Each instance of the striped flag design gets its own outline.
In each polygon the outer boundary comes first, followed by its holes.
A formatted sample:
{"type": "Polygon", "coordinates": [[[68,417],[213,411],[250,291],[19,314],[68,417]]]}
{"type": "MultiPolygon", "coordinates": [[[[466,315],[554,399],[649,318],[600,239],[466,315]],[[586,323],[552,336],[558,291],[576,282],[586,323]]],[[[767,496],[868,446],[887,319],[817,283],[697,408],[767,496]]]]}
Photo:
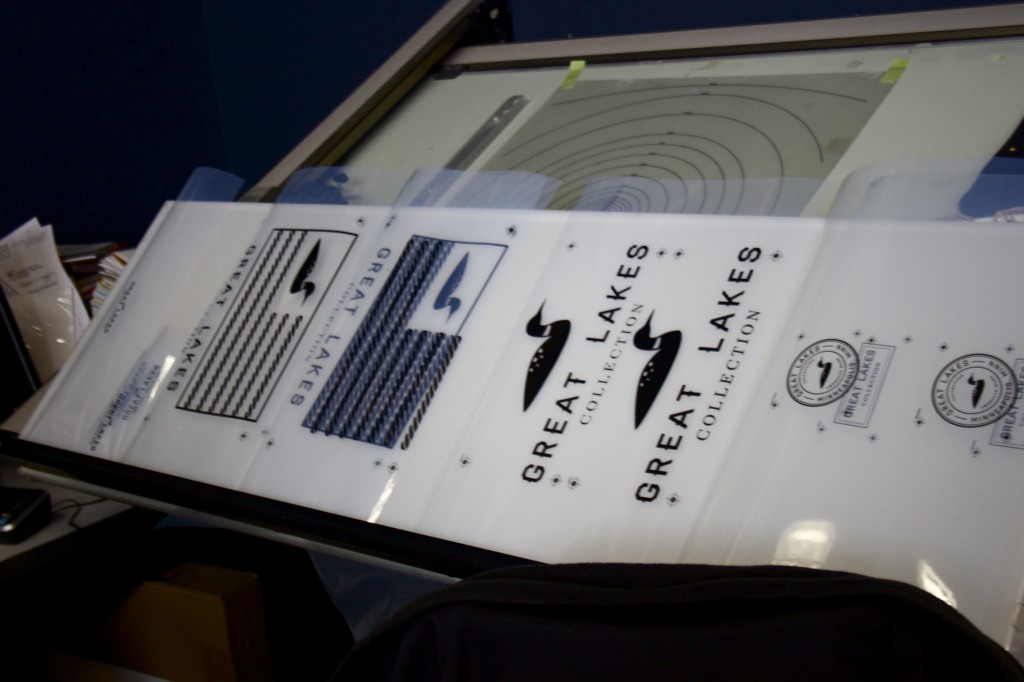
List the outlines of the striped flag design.
{"type": "MultiPolygon", "coordinates": [[[[446,263],[456,242],[414,236],[407,244],[392,273],[304,419],[303,426],[313,431],[393,448],[399,444],[403,449],[408,446],[461,340],[458,334],[408,327],[421,304],[430,307],[423,299],[446,263]]],[[[450,311],[442,310],[435,312],[443,321],[450,311]]]]}

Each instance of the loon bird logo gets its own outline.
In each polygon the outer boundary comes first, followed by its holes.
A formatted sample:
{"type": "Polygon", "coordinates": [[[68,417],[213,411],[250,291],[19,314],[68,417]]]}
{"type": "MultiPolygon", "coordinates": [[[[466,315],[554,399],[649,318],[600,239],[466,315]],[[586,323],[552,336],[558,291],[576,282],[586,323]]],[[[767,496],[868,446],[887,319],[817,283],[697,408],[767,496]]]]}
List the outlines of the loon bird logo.
{"type": "Polygon", "coordinates": [[[973,374],[966,380],[968,384],[974,387],[971,396],[971,401],[972,407],[977,408],[986,386],[986,383],[984,379],[976,379],[973,374]]]}
{"type": "Polygon", "coordinates": [[[546,381],[565,346],[571,329],[571,323],[567,320],[558,320],[545,325],[542,321],[542,316],[544,304],[542,303],[536,314],[527,322],[526,332],[530,337],[546,339],[532,357],[526,375],[524,394],[524,412],[528,409],[546,381]]]}
{"type": "Polygon", "coordinates": [[[435,310],[449,309],[448,320],[452,317],[461,306],[461,299],[457,298],[453,296],[464,276],[468,263],[469,253],[466,253],[457,265],[441,289],[433,304],[435,310]]]}
{"type": "Polygon", "coordinates": [[[951,361],[937,374],[932,387],[932,403],[940,417],[953,425],[968,428],[976,428],[991,425],[1005,418],[1012,422],[1016,418],[1008,417],[1016,404],[1019,386],[1016,370],[999,358],[985,354],[969,354],[951,361]]]}
{"type": "Polygon", "coordinates": [[[817,366],[822,370],[819,376],[819,388],[824,388],[833,368],[833,363],[829,362],[825,362],[823,358],[818,360],[817,366]]]}
{"type": "Polygon", "coordinates": [[[290,293],[293,294],[303,291],[304,293],[302,304],[304,304],[309,297],[314,292],[316,287],[315,283],[307,279],[313,270],[317,262],[320,248],[321,240],[318,240],[299,269],[297,274],[290,287],[290,293]]]}
{"type": "Polygon", "coordinates": [[[638,350],[655,351],[654,356],[648,361],[639,378],[637,387],[635,409],[635,428],[640,426],[658,395],[677,357],[682,341],[682,333],[676,329],[657,336],[650,335],[653,311],[645,324],[635,335],[633,342],[638,350]]]}

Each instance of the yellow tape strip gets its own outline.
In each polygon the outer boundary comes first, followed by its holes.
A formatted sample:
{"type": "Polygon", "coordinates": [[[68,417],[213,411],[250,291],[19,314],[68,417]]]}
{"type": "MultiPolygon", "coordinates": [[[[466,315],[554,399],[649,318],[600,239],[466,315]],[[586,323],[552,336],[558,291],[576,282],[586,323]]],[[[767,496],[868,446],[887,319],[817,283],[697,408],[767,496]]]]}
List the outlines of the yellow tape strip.
{"type": "Polygon", "coordinates": [[[561,89],[571,89],[582,72],[586,64],[585,60],[574,60],[570,62],[569,71],[561,85],[561,89]]]}
{"type": "Polygon", "coordinates": [[[888,69],[883,75],[881,81],[882,83],[893,84],[897,82],[902,75],[909,63],[909,58],[896,58],[891,61],[888,69]]]}

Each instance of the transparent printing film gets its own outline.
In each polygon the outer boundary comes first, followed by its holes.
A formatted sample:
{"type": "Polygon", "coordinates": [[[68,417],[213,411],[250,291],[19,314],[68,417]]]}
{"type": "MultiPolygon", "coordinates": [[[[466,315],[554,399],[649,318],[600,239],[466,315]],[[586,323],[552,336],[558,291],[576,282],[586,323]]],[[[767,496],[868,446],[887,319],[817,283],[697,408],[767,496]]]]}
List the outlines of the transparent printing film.
{"type": "MultiPolygon", "coordinates": [[[[356,518],[544,561],[605,560],[799,564],[849,570],[911,582],[947,598],[997,641],[1006,641],[1024,569],[1019,491],[1024,473],[1020,412],[1024,343],[1013,313],[1020,281],[1016,186],[1007,172],[988,183],[976,159],[921,173],[891,167],[867,169],[838,194],[836,206],[856,207],[834,219],[684,215],[530,210],[550,200],[554,185],[536,176],[426,171],[405,183],[356,169],[315,169],[275,206],[181,200],[164,209],[134,265],[22,437],[72,451],[356,518]],[[918,200],[928,186],[944,197],[942,206],[918,200]],[[892,201],[924,204],[938,213],[922,215],[892,201]],[[944,176],[966,168],[953,186],[944,176]],[[939,191],[956,185],[956,201],[939,191]]],[[[612,180],[581,193],[583,204],[611,188],[636,187],[612,180]]]]}

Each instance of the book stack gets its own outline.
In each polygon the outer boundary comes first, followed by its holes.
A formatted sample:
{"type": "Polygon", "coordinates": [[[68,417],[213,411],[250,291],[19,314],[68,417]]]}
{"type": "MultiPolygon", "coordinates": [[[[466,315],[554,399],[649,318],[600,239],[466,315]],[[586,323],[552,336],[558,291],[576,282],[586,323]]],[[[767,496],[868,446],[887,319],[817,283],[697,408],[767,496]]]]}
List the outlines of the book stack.
{"type": "Polygon", "coordinates": [[[100,306],[127,262],[131,249],[125,249],[123,243],[113,242],[103,242],[90,244],[58,246],[61,263],[74,283],[83,301],[89,308],[90,315],[94,315],[100,306]]]}
{"type": "Polygon", "coordinates": [[[104,256],[99,262],[99,277],[92,291],[90,302],[90,310],[93,317],[97,314],[119,277],[124,271],[134,252],[134,249],[121,249],[104,256]]]}
{"type": "Polygon", "coordinates": [[[101,259],[118,249],[122,245],[115,242],[101,242],[99,243],[63,245],[57,246],[61,264],[72,280],[84,303],[88,306],[94,290],[101,277],[99,270],[99,266],[101,259]]]}

